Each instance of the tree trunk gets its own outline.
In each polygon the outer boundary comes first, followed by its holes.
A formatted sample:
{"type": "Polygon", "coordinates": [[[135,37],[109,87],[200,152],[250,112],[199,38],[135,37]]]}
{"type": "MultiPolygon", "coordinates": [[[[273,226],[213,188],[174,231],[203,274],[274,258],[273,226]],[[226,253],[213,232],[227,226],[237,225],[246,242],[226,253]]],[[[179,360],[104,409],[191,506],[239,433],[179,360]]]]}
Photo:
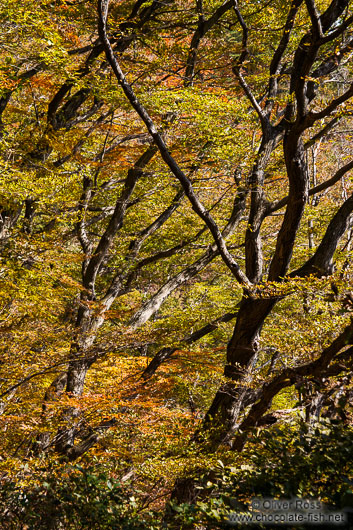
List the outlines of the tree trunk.
{"type": "Polygon", "coordinates": [[[257,358],[259,337],[265,319],[272,309],[278,299],[257,299],[244,296],[240,306],[233,334],[228,344],[227,351],[227,363],[223,374],[231,380],[222,385],[218,391],[205,417],[203,429],[209,432],[208,436],[212,446],[216,446],[222,442],[227,442],[234,430],[239,414],[243,407],[243,403],[248,391],[247,387],[238,384],[243,381],[247,370],[251,368],[257,358]]]}

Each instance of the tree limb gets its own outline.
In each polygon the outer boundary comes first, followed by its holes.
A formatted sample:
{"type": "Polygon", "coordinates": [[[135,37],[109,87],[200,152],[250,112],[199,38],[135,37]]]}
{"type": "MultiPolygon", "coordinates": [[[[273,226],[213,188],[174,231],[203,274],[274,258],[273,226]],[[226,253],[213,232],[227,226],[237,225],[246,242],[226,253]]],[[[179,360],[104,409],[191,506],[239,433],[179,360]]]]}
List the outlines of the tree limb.
{"type": "Polygon", "coordinates": [[[147,380],[152,377],[161,364],[171,357],[175,352],[183,348],[183,345],[188,345],[193,344],[208,334],[211,333],[217,329],[220,323],[228,322],[232,320],[237,316],[237,312],[229,312],[217,318],[212,321],[182,340],[176,347],[167,347],[160,349],[150,362],[142,374],[142,377],[147,380]]]}
{"type": "Polygon", "coordinates": [[[128,83],[124,75],[116,58],[107,35],[107,20],[109,0],[98,0],[99,27],[99,34],[104,46],[107,58],[118,81],[131,105],[135,110],[145,124],[157,147],[163,159],[174,175],[180,182],[194,210],[205,223],[208,227],[215,241],[220,254],[225,263],[239,283],[246,286],[252,285],[230,253],[219,229],[213,218],[197,197],[190,181],[170,153],[161,135],[158,131],[146,110],[137,98],[132,88],[128,83]]]}

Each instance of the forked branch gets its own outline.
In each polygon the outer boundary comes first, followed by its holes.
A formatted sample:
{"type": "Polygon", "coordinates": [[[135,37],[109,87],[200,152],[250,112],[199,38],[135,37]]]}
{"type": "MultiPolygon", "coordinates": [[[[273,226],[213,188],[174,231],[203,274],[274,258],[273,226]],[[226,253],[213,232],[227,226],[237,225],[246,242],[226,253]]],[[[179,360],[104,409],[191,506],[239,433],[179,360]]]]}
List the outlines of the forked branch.
{"type": "Polygon", "coordinates": [[[251,287],[251,283],[242,270],[229,251],[219,228],[213,218],[197,196],[190,181],[171,154],[162,136],[145,108],[136,96],[134,90],[128,82],[123,73],[112,48],[107,33],[107,20],[109,4],[109,0],[98,0],[98,26],[100,38],[104,47],[107,59],[118,81],[131,105],[142,120],[146,126],[148,131],[158,148],[162,158],[173,174],[180,182],[195,212],[205,223],[208,227],[214,239],[221,256],[224,262],[238,281],[245,286],[251,287]]]}

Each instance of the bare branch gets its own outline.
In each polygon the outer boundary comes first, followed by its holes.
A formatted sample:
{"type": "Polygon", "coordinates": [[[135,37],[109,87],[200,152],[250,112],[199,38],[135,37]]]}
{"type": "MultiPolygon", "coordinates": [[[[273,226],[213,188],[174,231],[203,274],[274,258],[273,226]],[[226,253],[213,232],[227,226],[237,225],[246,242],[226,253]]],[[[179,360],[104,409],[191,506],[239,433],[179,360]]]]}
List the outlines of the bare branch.
{"type": "Polygon", "coordinates": [[[38,377],[42,375],[54,372],[55,374],[57,367],[67,365],[68,361],[69,360],[64,360],[66,361],[61,361],[57,363],[55,363],[44,369],[36,372],[26,377],[19,381],[15,384],[10,387],[5,391],[0,394],[0,399],[4,397],[12,392],[21,386],[34,378],[38,377]]]}
{"type": "Polygon", "coordinates": [[[192,38],[190,45],[189,53],[187,59],[187,63],[185,73],[185,86],[192,86],[197,55],[198,48],[202,39],[205,35],[232,6],[232,0],[226,0],[214,13],[209,19],[205,20],[202,10],[199,10],[199,15],[198,26],[192,38]]]}
{"type": "MultiPolygon", "coordinates": [[[[304,0],[292,0],[290,9],[283,31],[281,39],[277,48],[273,56],[270,67],[270,78],[268,90],[268,97],[271,98],[275,97],[277,95],[278,87],[278,78],[281,60],[288,46],[291,33],[291,31],[293,28],[296,15],[300,7],[304,0]]],[[[267,104],[270,104],[271,100],[269,98],[267,104]]]]}
{"type": "Polygon", "coordinates": [[[177,274],[162,286],[154,296],[146,303],[135,314],[130,320],[128,324],[134,330],[143,325],[159,309],[166,298],[178,287],[193,277],[214,259],[219,253],[215,245],[213,245],[198,259],[193,263],[177,274]]]}
{"type": "Polygon", "coordinates": [[[332,26],[340,17],[348,6],[351,0],[332,0],[331,4],[328,7],[325,12],[321,15],[320,19],[323,32],[326,33],[332,26]]]}
{"type": "Polygon", "coordinates": [[[233,68],[233,71],[239,80],[239,82],[250,102],[254,109],[258,115],[262,125],[265,127],[268,127],[269,123],[267,118],[256,99],[247,83],[246,82],[240,70],[241,69],[233,68]]]}
{"type": "Polygon", "coordinates": [[[220,323],[228,322],[232,320],[237,316],[237,312],[229,312],[217,318],[212,321],[182,340],[178,345],[179,346],[162,348],[152,359],[141,376],[145,379],[149,379],[154,374],[161,364],[171,357],[175,352],[183,348],[184,345],[190,345],[216,330],[220,323]]]}
{"type": "Polygon", "coordinates": [[[241,68],[248,55],[247,42],[248,44],[248,29],[244,20],[239,10],[237,0],[232,0],[233,6],[238,20],[241,26],[242,30],[242,51],[240,56],[232,70],[239,80],[239,82],[250,102],[254,109],[257,113],[259,117],[261,123],[264,130],[268,128],[269,124],[268,120],[252,92],[250,88],[246,82],[241,72],[241,68]]]}
{"type": "Polygon", "coordinates": [[[310,274],[321,275],[329,275],[333,273],[333,264],[332,260],[338,244],[341,238],[347,230],[349,223],[349,219],[353,212],[353,195],[351,195],[341,206],[331,220],[323,238],[314,255],[299,269],[290,274],[293,276],[306,276],[310,274]]]}
{"type": "Polygon", "coordinates": [[[146,110],[137,98],[132,88],[127,81],[122,71],[114,53],[107,35],[107,28],[106,28],[109,0],[98,0],[99,27],[99,34],[104,46],[107,58],[119,83],[131,105],[146,125],[148,131],[152,137],[163,159],[174,175],[180,182],[194,210],[204,221],[212,234],[223,260],[234,276],[241,284],[250,286],[250,282],[230,253],[219,229],[213,218],[197,197],[190,181],[170,153],[163,139],[146,110]]]}
{"type": "MultiPolygon", "coordinates": [[[[353,168],[353,160],[352,160],[338,170],[332,178],[310,189],[308,193],[309,196],[314,196],[318,193],[327,189],[332,186],[336,183],[349,171],[353,168]]],[[[284,207],[288,202],[288,196],[272,204],[267,210],[266,215],[271,215],[272,213],[277,211],[284,207]]]]}
{"type": "Polygon", "coordinates": [[[115,235],[122,225],[128,202],[143,171],[143,169],[153,157],[158,149],[152,144],[139,158],[132,169],[129,170],[123,189],[116,203],[114,212],[104,233],[99,242],[93,255],[89,261],[83,280],[84,286],[91,291],[93,291],[96,276],[100,266],[113,242],[115,235]]]}
{"type": "MultiPolygon", "coordinates": [[[[239,451],[242,449],[246,440],[246,433],[251,429],[256,426],[258,421],[268,409],[274,397],[284,388],[292,385],[297,381],[302,379],[303,377],[316,375],[320,378],[325,377],[326,372],[329,368],[330,363],[340,351],[349,344],[352,344],[353,332],[353,323],[352,321],[339,336],[333,341],[331,345],[323,350],[321,354],[316,360],[306,364],[301,365],[295,368],[286,368],[277,376],[269,382],[264,384],[260,395],[257,402],[252,407],[246,417],[239,426],[238,430],[239,434],[236,437],[233,444],[233,449],[239,451]]],[[[353,356],[353,348],[349,348],[344,354],[345,358],[353,356]]]]}
{"type": "Polygon", "coordinates": [[[136,256],[140,249],[144,241],[149,237],[165,223],[170,217],[178,207],[181,203],[183,198],[185,195],[184,190],[179,190],[175,196],[172,200],[170,205],[148,226],[139,233],[137,238],[131,242],[129,249],[130,253],[127,259],[130,260],[136,256]]]}
{"type": "Polygon", "coordinates": [[[323,32],[321,24],[320,15],[314,0],[305,0],[305,1],[310,18],[312,23],[313,33],[317,39],[319,39],[323,37],[323,32]]]}
{"type": "Polygon", "coordinates": [[[306,123],[307,127],[310,127],[317,121],[327,117],[333,112],[341,105],[353,96],[353,82],[349,89],[343,94],[337,98],[334,99],[326,108],[319,112],[309,112],[307,116],[306,123]]]}
{"type": "Polygon", "coordinates": [[[324,137],[325,137],[327,133],[335,127],[335,125],[339,123],[341,119],[341,116],[336,116],[331,120],[317,133],[309,140],[304,144],[304,149],[306,150],[311,147],[318,141],[324,137]]]}

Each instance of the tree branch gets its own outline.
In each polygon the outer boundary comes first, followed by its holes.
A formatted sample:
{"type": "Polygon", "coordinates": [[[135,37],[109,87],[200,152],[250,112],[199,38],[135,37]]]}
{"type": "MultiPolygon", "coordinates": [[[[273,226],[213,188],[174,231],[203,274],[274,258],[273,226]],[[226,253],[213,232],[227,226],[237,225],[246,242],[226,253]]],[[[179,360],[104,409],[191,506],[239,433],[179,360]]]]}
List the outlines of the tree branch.
{"type": "MultiPolygon", "coordinates": [[[[238,430],[239,434],[236,437],[232,446],[234,450],[241,451],[246,441],[246,433],[253,428],[268,409],[274,397],[284,388],[292,385],[297,381],[308,376],[316,376],[320,378],[325,377],[325,373],[329,369],[329,365],[339,351],[349,344],[352,344],[353,334],[353,321],[352,321],[339,336],[333,341],[331,345],[323,350],[321,354],[316,360],[306,364],[301,365],[295,368],[286,368],[270,382],[264,384],[258,400],[251,408],[249,413],[239,426],[238,430]]],[[[353,356],[353,348],[348,349],[349,356],[353,356]]],[[[347,352],[344,352],[344,356],[347,357],[347,352]]]]}
{"type": "Polygon", "coordinates": [[[351,195],[342,205],[331,220],[321,242],[313,256],[300,268],[290,274],[290,276],[306,276],[310,274],[320,275],[332,275],[334,266],[332,260],[340,239],[344,234],[348,227],[350,217],[353,212],[353,195],[351,195]]]}
{"type": "Polygon", "coordinates": [[[317,121],[327,117],[333,112],[341,105],[353,96],[353,82],[349,89],[343,94],[337,98],[334,99],[326,108],[319,112],[309,112],[307,116],[306,122],[307,126],[306,128],[310,127],[317,121]]]}
{"type": "Polygon", "coordinates": [[[292,0],[291,5],[283,31],[281,39],[277,48],[274,54],[271,62],[269,71],[270,75],[268,90],[268,100],[266,106],[270,106],[270,110],[272,108],[272,104],[271,99],[277,96],[278,88],[278,77],[280,69],[280,64],[283,56],[288,46],[292,29],[294,25],[296,15],[300,7],[304,0],[292,0]]]}
{"type": "MultiPolygon", "coordinates": [[[[208,248],[206,252],[196,261],[181,271],[164,285],[159,290],[152,298],[145,303],[129,321],[129,326],[135,329],[144,324],[161,306],[164,301],[170,294],[175,289],[193,277],[211,262],[219,253],[215,244],[208,248]]],[[[249,191],[238,188],[238,192],[234,200],[233,210],[229,220],[222,233],[223,237],[229,237],[234,231],[240,220],[246,205],[246,198],[249,191]]]]}
{"type": "Polygon", "coordinates": [[[324,137],[331,130],[335,127],[335,125],[339,123],[342,118],[341,116],[336,116],[331,120],[317,133],[309,140],[304,144],[304,149],[306,150],[311,147],[319,140],[324,137]]]}
{"type": "Polygon", "coordinates": [[[215,241],[220,254],[225,263],[239,283],[248,286],[252,285],[230,253],[227,247],[220,231],[217,225],[212,217],[196,195],[190,181],[170,153],[163,139],[146,110],[137,98],[132,88],[127,81],[116,58],[107,35],[107,20],[109,0],[99,0],[98,5],[99,25],[98,23],[99,34],[104,46],[107,58],[118,81],[131,105],[146,125],[148,131],[152,137],[163,159],[174,175],[180,182],[191,204],[193,209],[205,223],[208,227],[215,241]]]}
{"type": "Polygon", "coordinates": [[[176,347],[167,347],[160,349],[150,362],[142,374],[142,377],[147,380],[152,377],[161,364],[171,357],[175,352],[183,348],[183,345],[190,345],[216,330],[220,323],[228,322],[232,320],[237,316],[237,312],[228,312],[209,323],[182,340],[176,347]]]}
{"type": "Polygon", "coordinates": [[[198,26],[192,38],[186,64],[185,76],[185,80],[184,85],[187,87],[193,85],[193,80],[198,48],[200,44],[201,40],[205,35],[232,6],[232,0],[226,0],[214,13],[209,19],[205,20],[205,18],[200,10],[199,15],[198,26]]]}
{"type": "Polygon", "coordinates": [[[305,1],[310,18],[312,23],[313,33],[315,35],[316,39],[319,39],[323,37],[323,33],[320,16],[316,5],[314,0],[305,0],[305,1]]]}
{"type": "Polygon", "coordinates": [[[151,144],[147,149],[139,158],[132,169],[129,170],[123,189],[116,203],[115,210],[105,231],[99,242],[93,255],[89,261],[86,271],[83,278],[83,283],[85,288],[93,292],[96,275],[108,251],[112,244],[117,231],[121,228],[129,200],[135,188],[136,184],[142,173],[144,168],[153,157],[157,150],[155,146],[151,144]]]}
{"type": "MultiPolygon", "coordinates": [[[[314,196],[318,193],[327,189],[332,186],[336,183],[349,171],[353,168],[353,160],[342,167],[336,172],[334,176],[327,180],[310,189],[308,193],[309,196],[314,196]]],[[[283,208],[288,202],[289,197],[288,196],[276,202],[272,203],[273,204],[267,208],[266,216],[271,214],[283,208]]]]}

